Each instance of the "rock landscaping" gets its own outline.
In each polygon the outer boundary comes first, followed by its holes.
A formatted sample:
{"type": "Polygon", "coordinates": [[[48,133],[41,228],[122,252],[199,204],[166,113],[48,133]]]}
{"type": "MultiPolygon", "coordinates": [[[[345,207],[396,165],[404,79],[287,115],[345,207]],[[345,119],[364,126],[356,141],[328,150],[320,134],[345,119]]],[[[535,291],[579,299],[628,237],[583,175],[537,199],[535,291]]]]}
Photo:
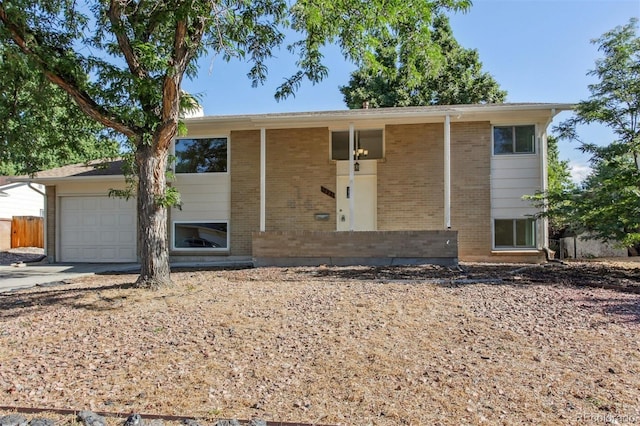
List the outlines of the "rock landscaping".
{"type": "MultiPolygon", "coordinates": [[[[173,272],[174,286],[153,292],[134,288],[135,274],[95,275],[62,286],[30,289],[0,295],[0,406],[69,409],[102,412],[187,416],[204,426],[242,424],[242,419],[261,419],[269,425],[284,422],[335,425],[430,425],[525,424],[640,424],[640,264],[616,261],[544,265],[505,265],[465,264],[458,268],[427,266],[377,268],[369,267],[270,268],[234,270],[186,270],[173,272]]],[[[81,422],[86,426],[103,426],[95,416],[82,419],[58,419],[56,425],[81,422]]],[[[124,420],[107,418],[108,426],[124,426],[124,420]]],[[[126,425],[152,421],[143,417],[126,425]]],[[[8,407],[1,415],[12,415],[8,407]]]]}
{"type": "MultiPolygon", "coordinates": [[[[55,426],[58,420],[57,416],[54,418],[38,417],[34,417],[30,419],[23,415],[18,413],[9,414],[0,417],[0,426],[55,426]]],[[[81,411],[76,415],[74,420],[84,426],[109,426],[105,417],[90,411],[81,411]]],[[[119,423],[123,426],[163,426],[164,422],[158,419],[145,420],[139,413],[135,413],[128,416],[124,421],[119,423]]],[[[213,426],[239,426],[243,425],[250,426],[268,426],[267,421],[260,419],[253,419],[241,422],[235,419],[222,419],[213,423],[213,426]]],[[[184,426],[202,426],[200,423],[192,419],[185,419],[178,423],[184,426]]]]}

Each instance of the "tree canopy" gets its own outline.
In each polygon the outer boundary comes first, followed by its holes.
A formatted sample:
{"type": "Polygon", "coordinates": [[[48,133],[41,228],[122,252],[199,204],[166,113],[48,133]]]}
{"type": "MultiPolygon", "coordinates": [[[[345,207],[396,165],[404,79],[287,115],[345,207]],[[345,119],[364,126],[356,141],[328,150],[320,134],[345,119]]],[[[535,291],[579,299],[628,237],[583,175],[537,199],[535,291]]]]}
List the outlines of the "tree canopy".
{"type": "Polygon", "coordinates": [[[483,71],[477,50],[463,48],[455,39],[447,16],[441,13],[434,18],[430,32],[431,50],[418,55],[411,50],[416,47],[409,42],[412,34],[402,32],[382,37],[373,57],[367,57],[359,69],[353,72],[348,85],[340,88],[347,106],[353,109],[361,108],[364,102],[368,102],[370,107],[379,107],[492,103],[503,102],[506,97],[506,93],[489,73],[483,71]]]}
{"type": "Polygon", "coordinates": [[[631,19],[629,23],[611,30],[592,42],[597,44],[604,57],[596,61],[595,69],[588,73],[597,78],[597,82],[589,86],[590,98],[578,103],[573,117],[557,126],[556,130],[562,138],[580,140],[575,129],[578,124],[601,123],[611,128],[617,139],[608,143],[581,142],[581,150],[590,154],[592,171],[580,188],[563,192],[553,195],[563,208],[559,213],[565,216],[580,231],[588,231],[593,237],[606,241],[616,241],[636,252],[640,243],[640,40],[636,34],[638,19],[631,19]]]}
{"type": "Polygon", "coordinates": [[[264,82],[267,76],[266,61],[284,41],[284,30],[290,27],[299,38],[287,47],[297,58],[297,71],[286,79],[275,94],[279,100],[291,95],[305,79],[315,83],[323,79],[329,72],[323,63],[322,46],[336,42],[347,60],[360,64],[376,62],[373,52],[382,40],[401,35],[406,45],[404,62],[412,69],[426,57],[436,55],[440,48],[432,43],[430,24],[437,13],[446,10],[463,10],[471,6],[470,0],[422,0],[415,2],[400,0],[324,0],[288,2],[284,0],[221,1],[201,0],[113,0],[78,2],[71,0],[2,0],[0,4],[0,37],[11,42],[36,65],[46,78],[66,91],[88,117],[126,136],[133,151],[137,176],[138,241],[141,263],[140,286],[155,287],[170,284],[167,230],[167,208],[176,198],[167,195],[166,175],[170,145],[179,130],[182,80],[197,75],[196,59],[207,54],[247,61],[250,66],[248,76],[254,86],[264,82]]]}
{"type": "Polygon", "coordinates": [[[40,170],[118,155],[119,147],[102,126],[82,113],[67,93],[47,80],[30,61],[13,46],[0,42],[0,118],[4,124],[0,128],[0,175],[32,174],[40,170]]]}

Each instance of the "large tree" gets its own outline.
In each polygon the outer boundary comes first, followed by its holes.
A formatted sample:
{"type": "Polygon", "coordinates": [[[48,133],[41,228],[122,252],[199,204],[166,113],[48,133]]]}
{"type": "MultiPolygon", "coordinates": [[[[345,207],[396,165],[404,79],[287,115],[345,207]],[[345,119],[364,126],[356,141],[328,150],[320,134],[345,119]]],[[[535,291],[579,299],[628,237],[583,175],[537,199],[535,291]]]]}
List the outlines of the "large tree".
{"type": "Polygon", "coordinates": [[[118,155],[120,145],[106,132],[104,127],[81,112],[68,94],[45,78],[43,74],[13,45],[4,43],[0,39],[0,119],[3,123],[0,127],[0,175],[32,174],[38,171],[54,167],[118,155]]]}
{"type": "Polygon", "coordinates": [[[366,59],[359,69],[353,72],[348,85],[340,88],[348,107],[354,109],[361,108],[364,102],[368,102],[370,107],[379,107],[491,103],[503,102],[506,94],[490,74],[483,71],[477,50],[462,48],[454,37],[448,18],[445,14],[438,14],[434,19],[430,33],[431,44],[430,49],[417,57],[413,53],[410,41],[413,36],[412,32],[400,32],[388,37],[382,37],[374,55],[366,59]]]}
{"type": "Polygon", "coordinates": [[[636,34],[638,19],[631,19],[628,24],[615,28],[593,41],[603,54],[603,58],[596,60],[595,69],[588,73],[597,78],[597,82],[589,86],[591,97],[578,103],[573,117],[557,126],[556,130],[564,138],[579,140],[576,130],[576,125],[596,123],[603,124],[611,128],[616,136],[616,140],[607,144],[600,144],[581,142],[581,149],[591,155],[592,172],[580,189],[560,194],[563,199],[565,213],[577,226],[604,241],[614,240],[621,243],[636,253],[640,242],[640,39],[636,34]]]}
{"type": "Polygon", "coordinates": [[[290,2],[283,0],[98,0],[79,3],[72,0],[2,0],[0,4],[0,36],[10,40],[33,61],[48,79],[65,90],[89,117],[127,137],[134,151],[137,180],[137,200],[141,273],[137,282],[139,286],[155,287],[170,284],[167,232],[167,208],[175,198],[166,193],[166,173],[170,144],[178,132],[182,79],[197,74],[196,59],[206,53],[247,60],[251,65],[248,75],[254,85],[263,82],[267,74],[266,61],[283,42],[285,28],[290,27],[300,39],[287,47],[297,58],[298,71],[286,79],[275,95],[281,99],[293,93],[305,78],[316,83],[327,75],[328,70],[322,63],[321,47],[336,41],[347,59],[361,64],[382,38],[393,37],[399,33],[413,33],[407,44],[407,61],[410,65],[428,52],[437,52],[430,37],[430,24],[435,13],[444,10],[458,10],[470,7],[470,0],[419,0],[415,2],[400,0],[301,0],[290,2]]]}

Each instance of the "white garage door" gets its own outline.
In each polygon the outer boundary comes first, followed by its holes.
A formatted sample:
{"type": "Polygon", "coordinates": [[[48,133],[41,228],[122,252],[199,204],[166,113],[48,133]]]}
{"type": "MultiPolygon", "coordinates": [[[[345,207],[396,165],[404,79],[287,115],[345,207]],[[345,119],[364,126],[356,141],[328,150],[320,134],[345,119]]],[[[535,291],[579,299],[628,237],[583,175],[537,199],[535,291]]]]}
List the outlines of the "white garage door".
{"type": "Polygon", "coordinates": [[[102,196],[69,196],[60,198],[60,261],[67,262],[98,262],[102,263],[117,262],[136,262],[136,222],[135,199],[127,200],[102,196]]]}

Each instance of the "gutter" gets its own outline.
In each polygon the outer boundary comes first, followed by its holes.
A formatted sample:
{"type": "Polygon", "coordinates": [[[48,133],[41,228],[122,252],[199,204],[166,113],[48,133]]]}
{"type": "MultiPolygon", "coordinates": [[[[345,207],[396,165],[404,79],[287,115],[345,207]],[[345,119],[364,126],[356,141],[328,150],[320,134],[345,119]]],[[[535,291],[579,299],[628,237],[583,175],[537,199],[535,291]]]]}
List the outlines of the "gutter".
{"type": "Polygon", "coordinates": [[[32,187],[33,183],[32,181],[29,181],[27,184],[28,187],[34,191],[38,193],[44,197],[46,197],[46,193],[33,186],[32,187]]]}

